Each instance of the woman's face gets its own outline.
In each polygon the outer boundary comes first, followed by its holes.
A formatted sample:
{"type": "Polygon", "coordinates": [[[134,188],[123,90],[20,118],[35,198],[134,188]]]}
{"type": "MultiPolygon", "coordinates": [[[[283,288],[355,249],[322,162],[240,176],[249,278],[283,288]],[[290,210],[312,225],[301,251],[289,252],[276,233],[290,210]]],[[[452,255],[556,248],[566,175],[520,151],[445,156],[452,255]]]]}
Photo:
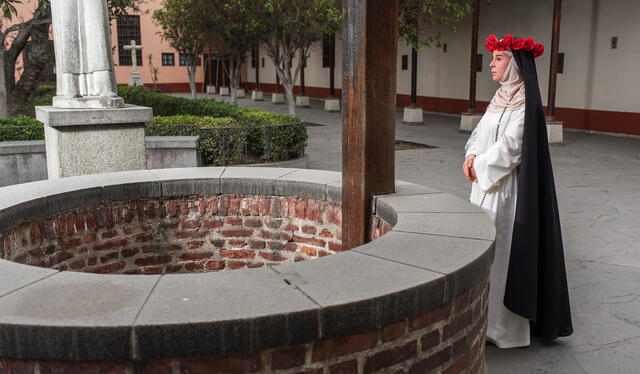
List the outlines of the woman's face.
{"type": "Polygon", "coordinates": [[[503,76],[509,64],[511,57],[503,51],[497,51],[497,50],[493,52],[493,58],[490,64],[491,73],[493,81],[499,82],[503,76]]]}

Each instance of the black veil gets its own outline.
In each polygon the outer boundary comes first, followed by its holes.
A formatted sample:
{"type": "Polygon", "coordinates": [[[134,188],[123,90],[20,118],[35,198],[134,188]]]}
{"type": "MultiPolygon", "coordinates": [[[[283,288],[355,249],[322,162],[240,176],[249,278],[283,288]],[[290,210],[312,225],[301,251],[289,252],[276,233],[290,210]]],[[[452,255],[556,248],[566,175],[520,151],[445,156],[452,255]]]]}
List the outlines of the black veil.
{"type": "Polygon", "coordinates": [[[513,55],[523,77],[525,88],[525,116],[521,163],[518,169],[518,191],[511,249],[504,301],[505,306],[513,312],[532,321],[533,332],[548,339],[571,335],[573,331],[570,308],[560,223],[553,172],[548,144],[546,127],[533,52],[513,49],[513,55]]]}

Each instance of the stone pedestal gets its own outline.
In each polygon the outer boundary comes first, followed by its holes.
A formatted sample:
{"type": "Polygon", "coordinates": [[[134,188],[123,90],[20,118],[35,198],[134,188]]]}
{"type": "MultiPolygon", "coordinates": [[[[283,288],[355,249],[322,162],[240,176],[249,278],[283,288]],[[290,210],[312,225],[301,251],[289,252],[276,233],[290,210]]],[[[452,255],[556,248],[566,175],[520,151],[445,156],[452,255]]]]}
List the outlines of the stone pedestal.
{"type": "Polygon", "coordinates": [[[36,107],[36,118],[45,124],[45,143],[47,159],[47,169],[49,180],[63,177],[121,171],[146,169],[144,124],[153,120],[152,108],[128,105],[117,109],[63,109],[46,106],[36,107]]]}
{"type": "Polygon", "coordinates": [[[220,90],[219,95],[222,96],[230,96],[230,88],[228,87],[220,87],[220,90]]]}
{"type": "Polygon", "coordinates": [[[241,88],[238,88],[236,92],[237,98],[245,98],[246,96],[246,94],[245,89],[241,88]]]}
{"type": "Polygon", "coordinates": [[[324,104],[324,110],[328,112],[338,112],[342,109],[341,108],[340,100],[336,98],[326,98],[324,104]]]}
{"type": "Polygon", "coordinates": [[[216,86],[214,85],[207,85],[206,88],[206,93],[209,94],[215,94],[216,92],[216,86]]]}
{"type": "Polygon", "coordinates": [[[143,84],[141,75],[137,70],[133,70],[132,72],[131,70],[128,80],[128,86],[142,86],[143,84]]]}
{"type": "Polygon", "coordinates": [[[403,123],[409,125],[420,125],[424,124],[423,117],[423,112],[422,108],[418,107],[405,107],[403,113],[403,123]]]}
{"type": "Polygon", "coordinates": [[[285,103],[285,99],[284,94],[280,93],[273,93],[272,96],[272,100],[271,100],[273,104],[283,104],[285,103]]]}
{"type": "Polygon", "coordinates": [[[471,133],[477,124],[482,118],[482,114],[474,112],[475,113],[464,112],[466,113],[461,113],[461,119],[459,132],[463,133],[471,133]]]}
{"type": "Polygon", "coordinates": [[[548,144],[563,144],[563,121],[546,121],[547,132],[548,138],[548,144]]]}
{"type": "Polygon", "coordinates": [[[296,106],[299,107],[309,107],[310,105],[310,101],[308,96],[297,96],[295,100],[296,100],[296,106]]]}
{"type": "Polygon", "coordinates": [[[252,91],[251,99],[254,101],[262,101],[264,100],[263,91],[259,90],[256,90],[252,91]]]}

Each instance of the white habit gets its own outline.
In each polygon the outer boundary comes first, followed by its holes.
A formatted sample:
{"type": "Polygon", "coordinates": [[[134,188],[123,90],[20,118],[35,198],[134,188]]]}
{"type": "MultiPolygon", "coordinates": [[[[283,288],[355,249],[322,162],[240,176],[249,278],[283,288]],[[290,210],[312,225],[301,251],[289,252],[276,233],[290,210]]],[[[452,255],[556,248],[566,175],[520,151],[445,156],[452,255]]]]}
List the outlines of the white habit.
{"type": "Polygon", "coordinates": [[[494,221],[496,227],[495,250],[495,257],[490,274],[487,339],[500,348],[509,348],[530,345],[529,320],[510,312],[503,304],[517,198],[517,167],[520,163],[521,158],[525,108],[522,104],[519,109],[512,110],[507,108],[503,116],[496,141],[496,132],[503,110],[486,112],[472,133],[465,147],[466,155],[475,154],[474,164],[477,180],[473,183],[470,198],[471,203],[481,207],[494,221]]]}

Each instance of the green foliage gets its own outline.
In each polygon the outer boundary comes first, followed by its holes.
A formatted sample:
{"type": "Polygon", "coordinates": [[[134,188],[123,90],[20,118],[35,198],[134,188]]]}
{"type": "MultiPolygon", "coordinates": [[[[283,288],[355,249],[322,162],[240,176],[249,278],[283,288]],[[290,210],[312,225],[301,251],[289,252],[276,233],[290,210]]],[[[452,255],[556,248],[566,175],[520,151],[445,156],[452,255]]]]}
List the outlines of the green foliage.
{"type": "Polygon", "coordinates": [[[280,161],[302,157],[307,143],[307,135],[306,128],[299,118],[293,116],[240,107],[240,106],[210,99],[189,99],[174,97],[150,91],[142,87],[120,86],[119,95],[123,97],[127,103],[151,107],[156,117],[153,124],[147,127],[147,135],[164,136],[197,135],[201,136],[201,155],[206,164],[222,165],[237,162],[237,157],[250,155],[265,161],[280,161]],[[239,137],[243,139],[234,143],[239,137]]]}
{"type": "Polygon", "coordinates": [[[472,12],[473,8],[470,4],[469,0],[400,0],[399,34],[409,44],[414,48],[418,50],[428,47],[435,43],[438,48],[441,44],[442,29],[447,27],[454,31],[456,30],[456,24],[462,20],[466,15],[472,12]]]}
{"type": "Polygon", "coordinates": [[[162,28],[161,37],[168,42],[175,49],[179,52],[191,56],[196,56],[200,55],[205,43],[205,36],[201,29],[201,25],[195,21],[196,11],[193,6],[193,0],[163,0],[161,9],[154,11],[152,16],[155,23],[162,28]]]}
{"type": "Polygon", "coordinates": [[[8,117],[0,119],[0,141],[15,141],[38,140],[44,140],[44,127],[42,123],[33,118],[24,116],[18,117],[8,117]]]}

